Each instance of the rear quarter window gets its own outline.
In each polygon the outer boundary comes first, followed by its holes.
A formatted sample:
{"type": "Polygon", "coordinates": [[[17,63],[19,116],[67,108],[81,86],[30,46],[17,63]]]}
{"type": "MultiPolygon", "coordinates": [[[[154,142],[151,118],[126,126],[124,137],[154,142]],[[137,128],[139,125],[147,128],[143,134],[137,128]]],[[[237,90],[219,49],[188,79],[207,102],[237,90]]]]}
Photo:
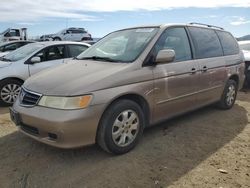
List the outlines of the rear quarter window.
{"type": "Polygon", "coordinates": [[[222,31],[216,31],[218,35],[221,42],[224,53],[224,55],[231,55],[238,54],[239,52],[239,48],[238,44],[235,39],[230,33],[222,31]]]}
{"type": "Polygon", "coordinates": [[[221,46],[220,41],[217,35],[214,30],[210,29],[194,27],[188,27],[194,46],[195,52],[194,52],[196,60],[197,59],[207,58],[223,56],[223,51],[221,46]]]}

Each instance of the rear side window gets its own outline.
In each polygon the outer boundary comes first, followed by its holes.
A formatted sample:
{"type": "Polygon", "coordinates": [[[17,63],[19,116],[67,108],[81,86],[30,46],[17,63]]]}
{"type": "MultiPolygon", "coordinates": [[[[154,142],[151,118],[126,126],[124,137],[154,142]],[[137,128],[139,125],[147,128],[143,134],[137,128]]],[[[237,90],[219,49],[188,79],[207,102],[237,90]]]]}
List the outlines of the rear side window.
{"type": "Polygon", "coordinates": [[[229,33],[221,31],[216,31],[218,35],[222,45],[224,53],[224,55],[231,55],[238,54],[239,52],[239,47],[236,41],[233,36],[229,33]]]}
{"type": "Polygon", "coordinates": [[[68,45],[69,53],[69,57],[75,57],[82,53],[83,52],[88,48],[87,46],[79,45],[68,45]]]}
{"type": "Polygon", "coordinates": [[[193,27],[189,27],[190,35],[191,33],[192,40],[194,44],[195,54],[195,58],[200,59],[205,58],[209,58],[214,57],[223,56],[223,53],[221,45],[218,37],[214,30],[210,29],[200,28],[193,27]]]}

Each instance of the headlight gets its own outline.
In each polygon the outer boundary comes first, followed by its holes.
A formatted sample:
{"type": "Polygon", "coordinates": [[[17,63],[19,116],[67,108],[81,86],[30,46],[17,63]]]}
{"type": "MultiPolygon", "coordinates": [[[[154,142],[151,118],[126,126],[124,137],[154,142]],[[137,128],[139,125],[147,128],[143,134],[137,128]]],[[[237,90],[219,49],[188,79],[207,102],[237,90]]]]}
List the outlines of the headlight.
{"type": "Polygon", "coordinates": [[[91,95],[84,95],[86,96],[68,97],[62,97],[46,96],[42,96],[42,97],[39,102],[38,105],[46,107],[54,108],[59,109],[79,109],[88,107],[89,103],[90,104],[92,97],[91,95]]]}

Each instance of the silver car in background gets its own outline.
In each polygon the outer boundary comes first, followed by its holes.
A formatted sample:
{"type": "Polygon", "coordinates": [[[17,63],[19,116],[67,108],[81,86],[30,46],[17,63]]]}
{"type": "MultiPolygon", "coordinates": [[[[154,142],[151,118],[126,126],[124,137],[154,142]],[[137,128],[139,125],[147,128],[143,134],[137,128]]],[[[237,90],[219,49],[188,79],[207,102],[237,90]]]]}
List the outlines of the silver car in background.
{"type": "Polygon", "coordinates": [[[91,41],[93,40],[90,33],[89,33],[83,28],[75,28],[71,27],[73,28],[69,28],[62,30],[55,34],[43,35],[40,39],[40,40],[45,41],[52,41],[50,40],[57,41],[91,41]]]}
{"type": "Polygon", "coordinates": [[[245,74],[246,78],[245,80],[244,87],[250,87],[250,42],[249,40],[247,41],[240,41],[238,42],[241,50],[242,50],[243,54],[244,54],[245,62],[245,74]]]}
{"type": "Polygon", "coordinates": [[[78,55],[87,49],[90,45],[85,43],[71,42],[41,42],[39,43],[35,43],[29,44],[14,51],[9,53],[5,56],[0,58],[0,105],[4,106],[13,104],[15,100],[19,93],[21,86],[26,79],[32,75],[45,69],[56,66],[62,64],[66,62],[73,57],[78,55]]]}

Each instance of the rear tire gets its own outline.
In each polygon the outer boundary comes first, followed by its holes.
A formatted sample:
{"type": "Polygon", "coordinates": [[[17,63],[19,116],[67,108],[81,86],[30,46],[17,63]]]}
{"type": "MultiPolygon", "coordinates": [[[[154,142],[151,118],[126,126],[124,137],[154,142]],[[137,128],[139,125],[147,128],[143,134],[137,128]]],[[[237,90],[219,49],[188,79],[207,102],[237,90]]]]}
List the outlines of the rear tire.
{"type": "Polygon", "coordinates": [[[218,107],[222,109],[227,110],[232,108],[235,102],[237,94],[238,86],[236,82],[237,81],[235,81],[231,79],[229,79],[225,87],[222,95],[220,100],[218,104],[218,107]]]}
{"type": "Polygon", "coordinates": [[[53,41],[61,41],[61,38],[57,37],[53,38],[53,41]]]}
{"type": "Polygon", "coordinates": [[[0,82],[0,106],[12,106],[15,101],[21,89],[21,87],[23,83],[20,81],[13,79],[5,79],[0,82]]]}
{"type": "Polygon", "coordinates": [[[83,41],[91,41],[94,40],[90,37],[84,37],[80,40],[83,41]]]}
{"type": "Polygon", "coordinates": [[[104,150],[110,153],[117,154],[122,154],[126,153],[134,148],[138,142],[142,135],[145,124],[144,114],[140,106],[136,103],[130,100],[123,99],[118,101],[113,104],[105,111],[103,116],[100,122],[99,127],[97,134],[97,142],[100,147],[104,150]]]}

